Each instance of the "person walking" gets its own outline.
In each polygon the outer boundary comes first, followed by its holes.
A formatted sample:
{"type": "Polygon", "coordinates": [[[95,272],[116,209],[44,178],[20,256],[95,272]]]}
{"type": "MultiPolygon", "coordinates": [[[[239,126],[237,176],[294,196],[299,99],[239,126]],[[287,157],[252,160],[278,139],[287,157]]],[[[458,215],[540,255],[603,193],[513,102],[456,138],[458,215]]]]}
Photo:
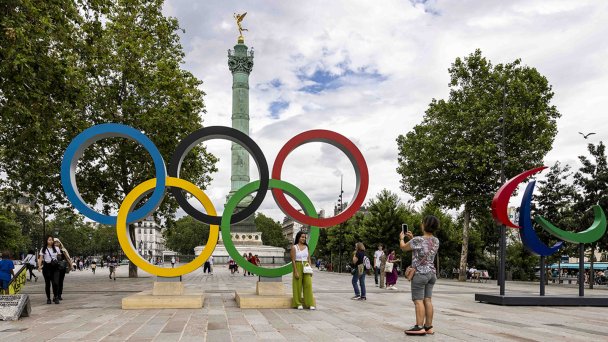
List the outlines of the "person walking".
{"type": "Polygon", "coordinates": [[[96,259],[94,259],[91,264],[92,273],[95,274],[97,264],[96,259]]]}
{"type": "Polygon", "coordinates": [[[235,271],[234,266],[236,264],[234,260],[231,256],[229,256],[228,263],[229,268],[231,275],[234,275],[235,271]]]}
{"type": "Polygon", "coordinates": [[[36,262],[36,254],[34,250],[29,250],[27,256],[23,259],[23,263],[28,271],[29,271],[29,277],[28,281],[32,281],[31,280],[33,276],[35,278],[35,282],[37,282],[38,278],[37,276],[33,274],[34,268],[35,270],[37,265],[36,262]]]}
{"type": "Polygon", "coordinates": [[[393,263],[393,266],[391,272],[385,272],[386,276],[386,283],[387,289],[392,290],[397,290],[396,285],[398,278],[398,274],[397,265],[400,261],[400,259],[397,259],[396,256],[395,250],[390,250],[390,252],[387,259],[387,262],[392,263],[393,263]]]}
{"type": "Polygon", "coordinates": [[[432,295],[433,287],[436,281],[436,270],[434,264],[434,260],[439,247],[440,241],[434,234],[439,228],[440,222],[435,216],[429,215],[423,219],[421,226],[423,235],[414,237],[411,231],[400,233],[400,248],[405,251],[412,251],[412,263],[411,270],[415,272],[411,281],[411,296],[415,306],[416,320],[416,324],[409,329],[404,331],[406,335],[417,335],[434,334],[433,327],[433,315],[434,311],[432,301],[432,295]],[[404,237],[407,237],[409,241],[405,244],[404,237]]]}
{"type": "Polygon", "coordinates": [[[176,262],[176,260],[174,256],[171,258],[171,263],[173,269],[176,262]]]}
{"type": "Polygon", "coordinates": [[[207,272],[211,273],[211,266],[210,261],[211,260],[207,259],[204,264],[204,273],[208,273],[207,272]]]}
{"type": "Polygon", "coordinates": [[[387,257],[385,253],[383,253],[380,259],[380,286],[378,286],[382,289],[386,288],[386,278],[385,270],[387,259],[387,257]]]}
{"type": "Polygon", "coordinates": [[[59,250],[58,259],[59,263],[58,264],[58,270],[59,274],[58,281],[58,288],[57,299],[63,300],[62,296],[65,276],[67,272],[68,274],[72,269],[72,261],[68,252],[62,244],[58,238],[54,238],[54,246],[59,250]]]}
{"type": "Polygon", "coordinates": [[[116,280],[116,268],[118,267],[118,263],[116,259],[116,257],[112,256],[111,260],[108,263],[108,267],[110,272],[109,277],[111,280],[113,276],[113,279],[115,282],[116,280]]]}
{"type": "Polygon", "coordinates": [[[5,295],[9,295],[9,286],[11,279],[15,277],[14,268],[14,264],[10,257],[9,253],[7,251],[3,251],[1,255],[0,266],[0,294],[5,295]]]}
{"type": "MultiPolygon", "coordinates": [[[[249,255],[246,253],[244,253],[243,256],[248,262],[252,263],[254,262],[253,257],[253,256],[250,252],[249,255]]],[[[244,268],[244,276],[248,275],[252,275],[252,273],[247,271],[244,268]]]]}
{"type": "Polygon", "coordinates": [[[383,254],[384,256],[383,246],[382,244],[378,244],[378,248],[374,253],[374,262],[373,266],[374,268],[374,272],[375,286],[377,287],[381,286],[379,284],[380,268],[381,258],[383,254]]]}
{"type": "Polygon", "coordinates": [[[364,261],[365,257],[365,245],[361,242],[357,242],[353,253],[352,262],[354,266],[351,271],[352,276],[352,283],[354,290],[355,295],[350,299],[357,300],[366,300],[365,275],[366,275],[364,261]],[[360,285],[361,290],[358,289],[360,285]]]}
{"type": "Polygon", "coordinates": [[[305,307],[315,311],[315,300],[312,289],[312,273],[305,273],[304,270],[306,265],[312,271],[310,267],[311,261],[307,243],[307,235],[305,232],[299,231],[296,235],[293,245],[290,252],[293,270],[292,277],[292,290],[293,294],[292,301],[292,306],[300,311],[305,307]]]}
{"type": "Polygon", "coordinates": [[[209,266],[210,266],[209,270],[210,275],[213,275],[214,261],[214,257],[212,256],[210,256],[208,260],[210,264],[209,266]]]}
{"type": "Polygon", "coordinates": [[[53,236],[47,235],[45,246],[39,251],[38,266],[38,270],[41,271],[45,280],[45,291],[47,299],[47,304],[51,304],[50,294],[51,286],[53,291],[53,301],[55,304],[59,304],[58,293],[58,281],[59,277],[58,262],[59,262],[57,257],[60,252],[55,246],[53,236]]]}

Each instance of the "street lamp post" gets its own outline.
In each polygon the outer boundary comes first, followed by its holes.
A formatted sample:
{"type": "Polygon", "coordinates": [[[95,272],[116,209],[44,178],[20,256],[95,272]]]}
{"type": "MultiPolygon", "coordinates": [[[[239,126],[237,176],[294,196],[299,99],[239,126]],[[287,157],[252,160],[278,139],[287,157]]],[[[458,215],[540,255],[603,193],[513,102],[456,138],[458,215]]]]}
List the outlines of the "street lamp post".
{"type": "MultiPolygon", "coordinates": [[[[340,224],[339,245],[339,273],[341,273],[342,269],[342,262],[344,242],[343,240],[344,222],[340,224]]],[[[338,196],[338,200],[339,212],[340,214],[343,210],[343,175],[341,175],[341,182],[340,195],[338,196]]]]}
{"type": "MultiPolygon", "coordinates": [[[[498,279],[500,288],[500,295],[505,296],[506,257],[506,227],[503,223],[500,226],[500,264],[499,275],[498,279]]],[[[503,87],[502,117],[499,118],[499,122],[501,125],[501,130],[500,169],[501,184],[504,184],[506,181],[506,177],[504,168],[505,164],[506,151],[505,146],[505,123],[506,91],[506,87],[503,87]]]]}

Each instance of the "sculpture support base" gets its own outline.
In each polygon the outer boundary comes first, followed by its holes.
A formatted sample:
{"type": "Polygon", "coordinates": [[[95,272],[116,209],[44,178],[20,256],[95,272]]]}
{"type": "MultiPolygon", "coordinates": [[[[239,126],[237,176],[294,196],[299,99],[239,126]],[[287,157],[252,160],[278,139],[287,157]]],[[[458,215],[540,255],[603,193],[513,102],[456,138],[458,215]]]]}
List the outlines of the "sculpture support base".
{"type": "Polygon", "coordinates": [[[502,296],[493,294],[475,293],[475,300],[483,303],[507,306],[585,306],[608,307],[608,297],[590,296],[583,297],[579,296],[568,296],[564,295],[556,296],[543,296],[520,294],[519,295],[515,294],[502,296]]]}
{"type": "Polygon", "coordinates": [[[122,299],[122,310],[135,309],[160,309],[164,308],[171,309],[193,309],[202,308],[204,304],[204,295],[202,291],[193,290],[185,288],[179,277],[177,278],[164,278],[158,277],[154,284],[153,290],[144,291],[122,299]]]}
{"type": "Polygon", "coordinates": [[[281,277],[275,278],[270,278],[260,277],[260,281],[257,282],[255,292],[239,291],[235,291],[235,299],[239,308],[254,308],[259,309],[263,308],[270,309],[278,309],[282,308],[287,309],[292,307],[292,295],[286,295],[284,285],[281,277]]]}

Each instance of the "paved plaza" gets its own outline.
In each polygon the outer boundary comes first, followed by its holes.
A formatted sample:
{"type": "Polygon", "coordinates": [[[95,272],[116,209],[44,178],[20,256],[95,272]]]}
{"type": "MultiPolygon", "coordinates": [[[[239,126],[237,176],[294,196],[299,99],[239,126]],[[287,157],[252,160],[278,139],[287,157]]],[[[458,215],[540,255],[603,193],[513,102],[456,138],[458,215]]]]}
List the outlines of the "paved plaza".
{"type": "MultiPolygon", "coordinates": [[[[108,268],[98,269],[96,276],[89,271],[76,271],[66,276],[63,302],[59,305],[46,305],[42,276],[37,283],[27,283],[24,292],[30,294],[32,302],[31,317],[12,322],[0,322],[0,341],[202,341],[252,341],[275,340],[303,341],[398,341],[418,338],[443,341],[605,341],[608,334],[608,312],[606,308],[582,307],[503,307],[477,303],[473,300],[475,292],[498,292],[495,282],[481,283],[460,283],[453,280],[439,280],[435,288],[433,300],[435,307],[435,336],[415,337],[405,336],[403,330],[414,323],[414,309],[410,300],[409,285],[401,276],[397,285],[398,291],[382,290],[374,286],[373,276],[367,277],[368,301],[362,302],[349,300],[353,294],[350,275],[316,272],[313,284],[317,301],[317,311],[286,309],[239,309],[236,305],[233,293],[235,289],[254,290],[257,277],[231,276],[226,267],[216,267],[214,276],[204,275],[201,269],[183,277],[186,286],[205,290],[206,295],[204,309],[121,310],[121,299],[136,292],[151,289],[154,277],[140,271],[140,279],[127,279],[127,266],[121,266],[116,281],[108,279],[108,268]]],[[[538,284],[507,282],[507,292],[534,293],[538,291],[538,284]]],[[[547,294],[577,294],[577,286],[551,285],[547,287],[547,294]]],[[[608,295],[605,285],[603,289],[585,290],[592,295],[608,295]]],[[[290,278],[284,277],[286,288],[291,289],[290,278]]]]}

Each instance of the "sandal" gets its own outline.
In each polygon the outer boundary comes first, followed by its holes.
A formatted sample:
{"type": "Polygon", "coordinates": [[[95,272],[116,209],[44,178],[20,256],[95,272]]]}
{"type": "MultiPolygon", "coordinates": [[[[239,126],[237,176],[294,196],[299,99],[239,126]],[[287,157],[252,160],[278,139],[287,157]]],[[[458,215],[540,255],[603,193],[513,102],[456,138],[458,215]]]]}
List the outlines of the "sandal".
{"type": "Polygon", "coordinates": [[[426,331],[423,327],[416,325],[413,326],[413,327],[403,332],[407,335],[411,335],[415,336],[417,335],[422,336],[426,335],[426,331]]]}

